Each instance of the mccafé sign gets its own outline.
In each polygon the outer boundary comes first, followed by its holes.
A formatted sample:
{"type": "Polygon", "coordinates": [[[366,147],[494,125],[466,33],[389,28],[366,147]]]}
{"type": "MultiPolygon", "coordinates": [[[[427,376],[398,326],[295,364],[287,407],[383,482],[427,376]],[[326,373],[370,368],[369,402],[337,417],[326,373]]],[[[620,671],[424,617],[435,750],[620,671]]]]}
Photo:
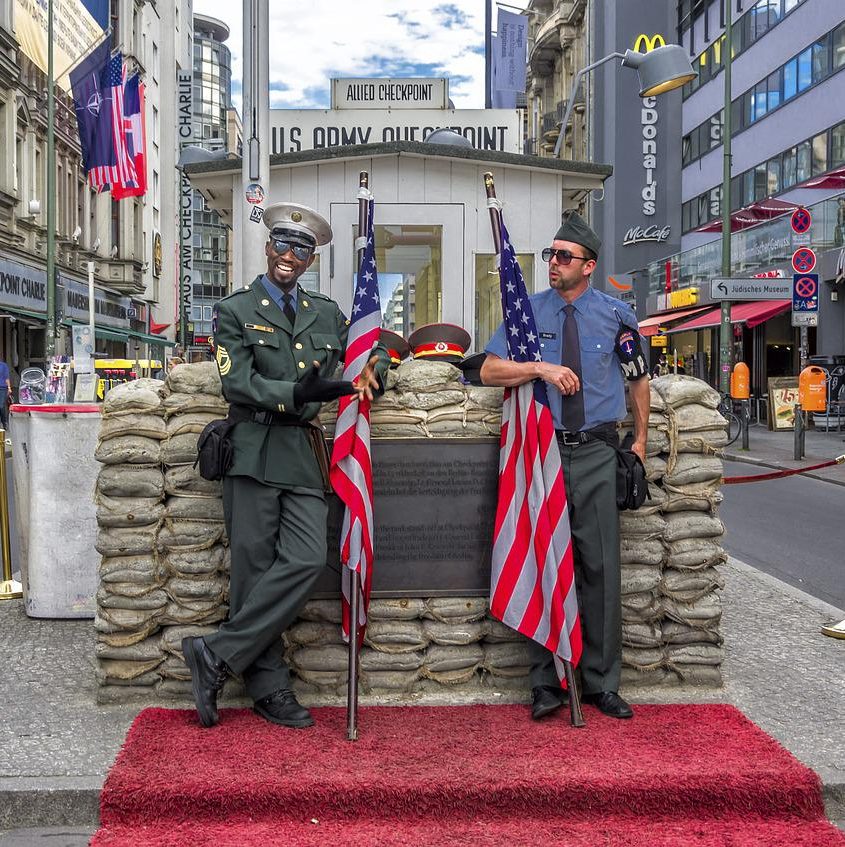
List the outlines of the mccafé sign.
{"type": "Polygon", "coordinates": [[[641,34],[635,39],[634,48],[634,52],[647,53],[659,47],[667,46],[664,37],[660,34],[655,34],[651,36],[641,34]]]}

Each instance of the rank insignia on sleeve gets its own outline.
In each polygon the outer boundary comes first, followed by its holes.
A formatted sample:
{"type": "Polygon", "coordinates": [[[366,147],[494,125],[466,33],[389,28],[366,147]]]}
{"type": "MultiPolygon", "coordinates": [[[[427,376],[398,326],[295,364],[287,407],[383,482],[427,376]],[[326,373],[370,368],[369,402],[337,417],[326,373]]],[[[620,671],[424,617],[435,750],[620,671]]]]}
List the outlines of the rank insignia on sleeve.
{"type": "Polygon", "coordinates": [[[230,356],[226,348],[221,345],[218,345],[216,351],[216,360],[221,376],[225,376],[230,372],[232,363],[230,356]]]}

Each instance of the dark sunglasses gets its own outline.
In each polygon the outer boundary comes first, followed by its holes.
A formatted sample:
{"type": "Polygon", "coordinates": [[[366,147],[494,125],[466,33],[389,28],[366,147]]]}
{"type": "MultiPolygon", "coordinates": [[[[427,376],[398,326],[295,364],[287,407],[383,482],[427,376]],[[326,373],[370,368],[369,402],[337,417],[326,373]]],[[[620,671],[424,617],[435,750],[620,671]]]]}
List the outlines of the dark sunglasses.
{"type": "Polygon", "coordinates": [[[550,262],[553,256],[556,257],[558,264],[565,265],[569,265],[573,259],[579,259],[585,261],[590,261],[592,257],[578,256],[566,249],[545,248],[541,254],[543,261],[550,262]]]}
{"type": "Polygon", "coordinates": [[[306,261],[313,251],[312,247],[280,239],[271,239],[270,243],[275,253],[282,256],[290,250],[297,259],[301,261],[306,261]]]}

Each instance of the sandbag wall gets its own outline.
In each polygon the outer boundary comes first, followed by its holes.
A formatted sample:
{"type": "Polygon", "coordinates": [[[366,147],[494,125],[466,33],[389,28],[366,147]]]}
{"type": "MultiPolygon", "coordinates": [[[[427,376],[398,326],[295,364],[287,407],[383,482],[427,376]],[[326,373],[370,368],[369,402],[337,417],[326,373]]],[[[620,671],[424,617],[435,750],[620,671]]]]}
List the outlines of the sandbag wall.
{"type": "MultiPolygon", "coordinates": [[[[190,696],[190,686],[179,648],[183,636],[208,632],[226,615],[228,557],[219,484],[204,481],[193,468],[198,434],[208,421],[226,415],[214,362],[175,367],[165,383],[141,379],[114,389],[106,400],[97,457],[103,464],[97,483],[100,566],[97,618],[97,673],[102,701],[190,696]]],[[[711,452],[722,438],[713,395],[704,383],[683,376],[653,380],[648,469],[652,499],[643,509],[622,515],[624,681],[649,685],[673,683],[718,684],[721,659],[717,565],[726,560],[718,540],[723,528],[715,514],[722,463],[711,452]]],[[[527,688],[528,658],[523,638],[489,617],[484,597],[374,599],[360,664],[362,691],[399,695],[456,688],[468,692],[527,688]]],[[[498,436],[502,390],[464,385],[456,368],[444,363],[409,361],[389,373],[386,394],[374,404],[371,419],[373,438],[498,436]]],[[[303,690],[335,696],[345,691],[347,653],[340,635],[340,602],[320,600],[310,602],[285,637],[285,652],[303,690]]],[[[327,405],[320,416],[331,435],[336,408],[327,405]]],[[[238,694],[239,686],[229,684],[227,694],[238,694]]]]}

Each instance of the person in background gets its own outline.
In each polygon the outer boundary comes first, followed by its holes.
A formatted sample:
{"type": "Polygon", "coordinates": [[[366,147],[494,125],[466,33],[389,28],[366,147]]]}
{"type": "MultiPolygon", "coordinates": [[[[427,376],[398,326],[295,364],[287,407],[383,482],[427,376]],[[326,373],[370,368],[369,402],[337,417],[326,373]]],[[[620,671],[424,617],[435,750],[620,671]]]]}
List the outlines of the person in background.
{"type": "Polygon", "coordinates": [[[0,393],[2,393],[2,403],[0,403],[0,422],[5,431],[8,427],[8,406],[12,399],[12,390],[9,367],[4,360],[0,360],[0,393]]]}
{"type": "Polygon", "coordinates": [[[653,377],[658,377],[668,375],[670,372],[668,361],[665,353],[660,353],[658,360],[653,369],[652,374],[653,377]]]}

